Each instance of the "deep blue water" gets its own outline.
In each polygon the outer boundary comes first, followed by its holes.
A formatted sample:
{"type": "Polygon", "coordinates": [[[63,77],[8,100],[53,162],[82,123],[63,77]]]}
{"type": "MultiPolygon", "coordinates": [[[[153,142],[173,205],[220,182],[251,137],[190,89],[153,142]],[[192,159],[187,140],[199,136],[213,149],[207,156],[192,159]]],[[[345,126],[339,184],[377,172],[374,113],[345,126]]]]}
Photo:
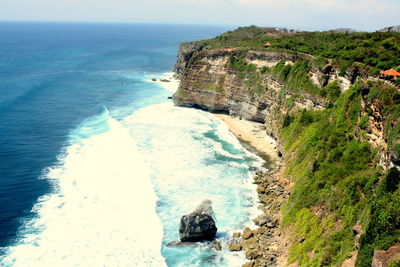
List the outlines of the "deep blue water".
{"type": "Polygon", "coordinates": [[[245,149],[220,120],[205,112],[197,110],[174,107],[167,97],[173,94],[174,83],[151,82],[151,78],[170,77],[180,42],[209,38],[226,31],[227,27],[135,24],[23,23],[0,22],[0,262],[1,266],[161,266],[240,266],[244,255],[215,251],[210,243],[187,247],[171,247],[167,244],[178,239],[178,227],[180,216],[191,211],[204,199],[212,199],[218,227],[218,238],[226,248],[230,234],[250,224],[250,217],[256,205],[250,170],[262,164],[262,160],[245,149]]]}
{"type": "Polygon", "coordinates": [[[143,73],[159,73],[171,71],[175,60],[179,42],[211,37],[225,31],[220,27],[124,24],[109,24],[15,23],[1,22],[0,27],[0,198],[0,246],[5,246],[16,237],[16,231],[20,224],[20,220],[30,216],[30,211],[37,198],[50,190],[46,180],[37,180],[43,169],[52,164],[66,139],[69,131],[83,120],[98,113],[103,105],[111,110],[135,101],[137,107],[161,100],[153,98],[157,93],[157,88],[142,88],[135,90],[139,84],[145,87],[151,87],[136,78],[143,73]]]}

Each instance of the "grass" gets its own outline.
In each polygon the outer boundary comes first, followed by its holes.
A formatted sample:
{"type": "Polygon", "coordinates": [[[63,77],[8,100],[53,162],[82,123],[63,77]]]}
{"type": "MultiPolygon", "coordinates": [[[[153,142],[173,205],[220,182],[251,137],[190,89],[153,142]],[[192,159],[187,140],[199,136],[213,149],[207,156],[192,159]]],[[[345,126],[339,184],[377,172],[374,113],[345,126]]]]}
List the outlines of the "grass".
{"type": "MultiPolygon", "coordinates": [[[[279,107],[272,111],[273,115],[282,122],[280,137],[283,142],[287,157],[285,175],[295,182],[291,195],[284,207],[282,227],[290,230],[291,235],[290,262],[296,262],[303,266],[338,266],[355,251],[353,226],[360,223],[365,233],[361,238],[359,252],[356,265],[359,267],[370,266],[374,249],[386,249],[400,240],[400,176],[396,169],[384,170],[379,164],[379,150],[370,145],[366,140],[371,116],[378,111],[378,120],[382,121],[384,136],[391,154],[400,159],[400,94],[395,88],[379,82],[360,82],[342,93],[338,81],[333,81],[321,89],[309,79],[309,72],[312,66],[323,67],[330,61],[340,69],[339,76],[343,76],[351,68],[361,68],[376,75],[380,69],[395,68],[400,69],[400,33],[355,33],[301,32],[293,34],[270,34],[264,29],[252,26],[228,32],[213,39],[198,42],[204,49],[228,47],[238,48],[233,56],[229,57],[227,65],[232,73],[246,85],[250,94],[262,94],[266,91],[265,77],[277,79],[285,86],[277,93],[285,108],[285,114],[280,113],[279,107]],[[283,51],[298,55],[301,59],[292,64],[281,61],[275,66],[259,68],[245,61],[246,54],[250,49],[267,50],[262,46],[267,40],[273,44],[267,51],[283,51]],[[303,110],[296,112],[292,110],[297,98],[304,96],[304,92],[318,98],[324,98],[329,102],[324,110],[303,110]],[[366,115],[363,111],[364,103],[366,107],[374,106],[375,110],[368,110],[366,115]],[[287,91],[291,91],[291,97],[286,98],[287,91]]],[[[224,89],[225,77],[220,76],[216,82],[194,84],[195,87],[217,92],[224,89]]],[[[208,65],[200,60],[198,64],[208,65]]]]}
{"type": "Polygon", "coordinates": [[[286,33],[282,34],[274,33],[270,30],[253,26],[248,27],[241,27],[235,30],[220,35],[212,39],[206,40],[199,42],[206,48],[215,48],[238,47],[261,50],[265,50],[264,45],[267,42],[273,43],[268,50],[281,51],[288,51],[292,54],[307,55],[313,55],[316,63],[320,66],[327,62],[328,58],[334,60],[336,65],[341,66],[341,74],[343,75],[345,71],[356,63],[362,63],[366,70],[374,74],[379,74],[379,70],[393,68],[400,69],[400,33],[389,32],[357,33],[312,32],[308,32],[286,33]]]}
{"type": "MultiPolygon", "coordinates": [[[[356,266],[370,266],[374,249],[386,249],[399,240],[400,232],[400,191],[398,186],[400,179],[397,169],[392,169],[387,173],[378,165],[377,151],[368,144],[361,141],[359,129],[366,126],[365,118],[361,114],[361,101],[364,90],[361,85],[356,85],[344,93],[340,94],[332,107],[321,111],[303,111],[294,115],[286,115],[282,123],[281,137],[284,142],[287,155],[294,155],[287,160],[286,175],[296,182],[292,193],[283,210],[283,227],[293,229],[293,239],[289,258],[289,262],[297,262],[302,266],[331,266],[340,265],[355,249],[352,229],[355,224],[361,223],[366,232],[361,241],[361,246],[356,266]]],[[[372,102],[382,98],[391,98],[386,95],[371,89],[365,98],[372,102]]],[[[387,100],[388,110],[399,109],[399,105],[393,102],[393,96],[391,101],[387,100]]],[[[386,116],[391,117],[392,113],[388,112],[386,116]]]]}

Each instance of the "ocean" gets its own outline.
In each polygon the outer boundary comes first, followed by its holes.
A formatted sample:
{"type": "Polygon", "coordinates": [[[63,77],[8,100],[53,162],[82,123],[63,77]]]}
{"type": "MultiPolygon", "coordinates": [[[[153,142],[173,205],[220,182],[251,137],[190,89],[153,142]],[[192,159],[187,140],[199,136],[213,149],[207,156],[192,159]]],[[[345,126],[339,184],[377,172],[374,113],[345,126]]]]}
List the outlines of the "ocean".
{"type": "Polygon", "coordinates": [[[208,113],[199,110],[175,107],[170,99],[177,85],[171,74],[180,42],[210,38],[231,29],[227,27],[185,25],[78,23],[0,22],[0,266],[240,266],[244,261],[243,254],[230,252],[226,250],[231,234],[253,224],[249,218],[256,212],[257,200],[252,182],[252,169],[263,166],[263,160],[244,148],[223,122],[208,113]],[[217,238],[222,242],[224,249],[218,252],[208,242],[179,247],[167,245],[179,238],[178,231],[180,217],[193,211],[205,199],[212,200],[218,229],[217,238]],[[168,78],[171,82],[159,82],[160,78],[168,78]]]}

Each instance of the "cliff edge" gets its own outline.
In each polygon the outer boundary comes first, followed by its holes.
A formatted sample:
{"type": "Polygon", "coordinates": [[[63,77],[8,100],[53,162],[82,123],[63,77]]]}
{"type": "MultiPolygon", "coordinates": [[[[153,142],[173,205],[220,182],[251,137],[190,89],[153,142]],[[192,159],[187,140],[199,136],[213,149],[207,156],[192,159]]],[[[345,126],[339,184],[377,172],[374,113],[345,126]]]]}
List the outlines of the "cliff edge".
{"type": "Polygon", "coordinates": [[[267,231],[264,225],[252,233],[246,256],[250,261],[246,266],[282,266],[292,264],[296,266],[371,266],[374,256],[400,242],[399,174],[396,167],[400,164],[400,102],[399,81],[378,76],[378,68],[400,63],[400,52],[395,48],[400,46],[400,33],[388,33],[273,33],[257,27],[247,27],[220,35],[214,39],[181,44],[174,71],[182,83],[172,99],[177,106],[200,108],[211,112],[222,113],[265,124],[268,134],[277,139],[284,157],[282,165],[271,173],[258,175],[255,182],[259,184],[259,196],[266,213],[273,222],[273,229],[267,231]],[[389,55],[385,58],[372,61],[370,54],[383,50],[389,55]],[[370,44],[364,48],[367,54],[359,55],[354,43],[370,44]],[[277,254],[266,253],[270,250],[282,250],[277,254]],[[266,41],[272,42],[272,46],[266,45],[266,41]]]}

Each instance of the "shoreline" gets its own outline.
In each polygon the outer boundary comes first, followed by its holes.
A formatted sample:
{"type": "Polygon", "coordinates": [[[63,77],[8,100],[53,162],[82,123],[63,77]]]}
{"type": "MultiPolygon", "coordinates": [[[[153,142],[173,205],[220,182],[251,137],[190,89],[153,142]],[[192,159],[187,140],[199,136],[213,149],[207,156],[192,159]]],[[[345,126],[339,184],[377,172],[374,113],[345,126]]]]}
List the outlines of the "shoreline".
{"type": "Polygon", "coordinates": [[[287,199],[289,195],[288,190],[288,182],[283,176],[283,161],[282,154],[279,153],[279,142],[267,133],[265,125],[262,123],[250,121],[224,114],[208,112],[225,123],[231,133],[235,135],[246,149],[262,158],[265,162],[263,167],[267,170],[259,170],[252,176],[252,183],[256,185],[255,190],[258,202],[253,204],[258,211],[257,215],[253,214],[249,216],[249,220],[254,222],[255,229],[243,226],[242,232],[235,232],[231,237],[227,249],[233,253],[241,251],[244,255],[247,261],[242,265],[243,267],[274,266],[285,266],[287,255],[287,240],[283,236],[280,229],[281,217],[280,209],[282,205],[287,199]]]}
{"type": "Polygon", "coordinates": [[[224,121],[232,133],[242,142],[266,161],[267,172],[257,172],[253,178],[253,183],[257,185],[256,191],[259,203],[258,210],[262,212],[256,218],[248,218],[255,223],[256,228],[252,229],[245,227],[241,232],[233,234],[229,248],[230,252],[242,250],[248,260],[242,267],[272,266],[286,266],[286,260],[288,256],[287,246],[288,242],[280,230],[281,216],[280,208],[287,199],[289,195],[288,182],[283,176],[284,169],[282,159],[278,154],[278,142],[272,137],[267,134],[264,124],[245,120],[225,114],[212,114],[216,117],[224,121]]]}
{"type": "Polygon", "coordinates": [[[271,170],[275,168],[280,159],[278,155],[277,142],[275,139],[267,134],[264,124],[256,122],[245,120],[239,118],[224,114],[212,114],[216,117],[220,119],[225,122],[231,132],[242,142],[248,145],[250,149],[266,161],[267,169],[271,170]]]}

